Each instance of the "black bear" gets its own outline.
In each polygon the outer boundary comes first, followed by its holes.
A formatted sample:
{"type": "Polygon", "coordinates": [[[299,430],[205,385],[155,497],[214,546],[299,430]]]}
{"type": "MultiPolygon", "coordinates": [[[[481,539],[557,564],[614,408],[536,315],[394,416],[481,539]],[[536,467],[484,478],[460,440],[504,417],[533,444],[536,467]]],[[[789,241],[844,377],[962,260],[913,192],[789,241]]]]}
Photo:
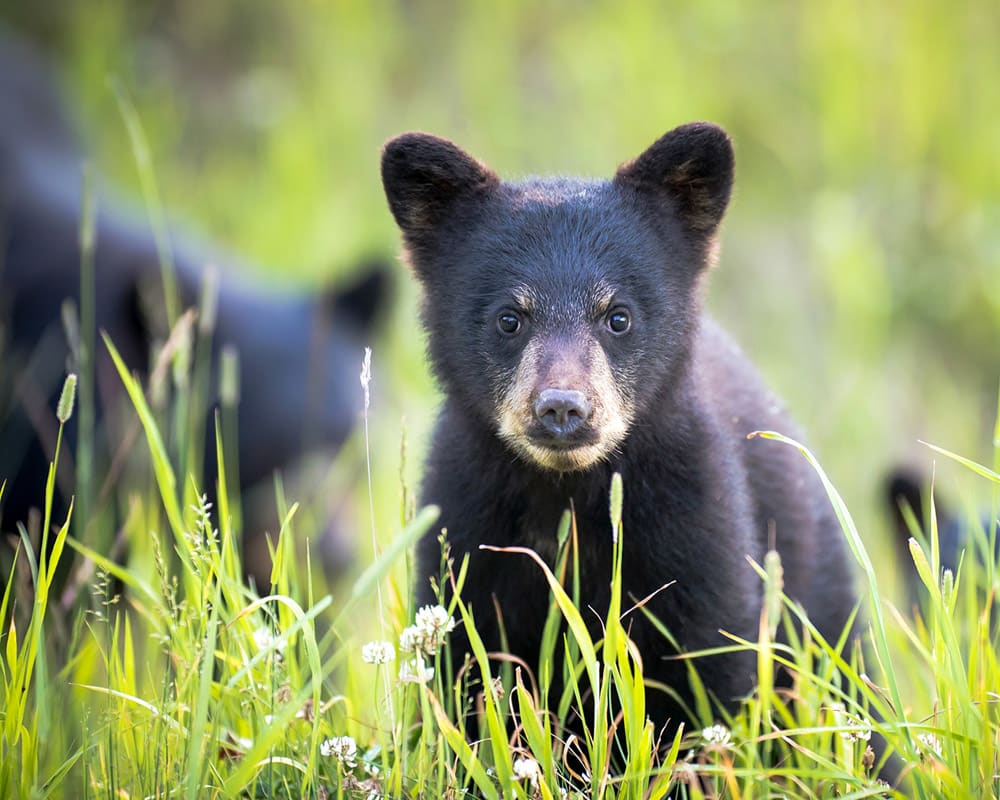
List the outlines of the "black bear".
{"type": "MultiPolygon", "coordinates": [[[[422,133],[406,133],[385,144],[380,165],[389,207],[402,232],[406,259],[421,285],[430,361],[445,395],[426,469],[421,501],[437,504],[455,562],[470,557],[463,591],[488,649],[501,650],[501,629],[493,609],[500,609],[508,649],[535,666],[550,594],[540,571],[520,556],[480,550],[480,545],[527,546],[552,563],[559,517],[572,503],[579,532],[581,605],[602,612],[608,608],[612,545],[608,512],[610,476],[618,471],[624,482],[624,591],[637,600],[653,595],[646,606],[687,652],[726,644],[720,630],[755,640],[764,589],[746,559],[761,560],[772,544],[782,555],[786,591],[804,605],[819,630],[832,641],[842,632],[856,603],[847,551],[823,488],[806,461],[795,450],[746,436],[759,428],[796,434],[780,402],[768,391],[733,341],[701,310],[704,275],[716,257],[718,229],[731,194],[734,155],[728,134],[712,124],[694,123],[671,130],[607,181],[544,177],[509,183],[449,141],[422,133]]],[[[648,691],[647,711],[657,725],[682,721],[691,698],[685,664],[650,622],[637,612],[627,622],[644,662],[645,677],[677,691],[682,704],[663,691],[648,691]]],[[[707,688],[730,709],[755,686],[754,655],[738,652],[701,659],[696,666],[707,688]]],[[[431,603],[441,557],[438,536],[429,533],[417,547],[417,604],[431,603]]],[[[453,646],[460,660],[465,643],[458,634],[453,646]]],[[[601,622],[585,611],[598,639],[601,622]]]]}
{"type": "MultiPolygon", "coordinates": [[[[67,298],[80,305],[81,151],[46,63],[33,49],[0,31],[0,256],[0,481],[8,481],[0,505],[0,530],[10,534],[42,502],[47,468],[55,440],[55,401],[71,358],[60,310],[67,298]]],[[[242,489],[270,480],[275,469],[289,467],[309,451],[334,450],[343,442],[359,418],[362,394],[356,378],[379,312],[387,305],[388,268],[378,260],[361,266],[362,278],[352,285],[313,295],[248,280],[246,271],[191,238],[174,240],[173,261],[182,304],[197,305],[206,265],[220,267],[212,353],[213,371],[217,371],[221,347],[235,347],[240,357],[238,472],[242,489]]],[[[94,259],[96,328],[106,330],[130,368],[146,373],[153,340],[162,336],[140,302],[147,284],[159,285],[160,271],[157,244],[147,222],[101,194],[98,201],[94,259]]],[[[106,464],[122,440],[110,433],[110,412],[125,393],[100,339],[96,350],[99,460],[106,464]]],[[[77,490],[71,465],[78,414],[70,422],[57,488],[64,501],[77,490]]],[[[329,567],[343,567],[350,547],[332,526],[320,547],[329,567]]],[[[214,470],[214,436],[209,407],[195,412],[208,415],[207,472],[214,470]]],[[[277,531],[277,515],[248,522],[248,532],[277,531]]],[[[259,564],[255,571],[266,580],[270,564],[259,564]]]]}

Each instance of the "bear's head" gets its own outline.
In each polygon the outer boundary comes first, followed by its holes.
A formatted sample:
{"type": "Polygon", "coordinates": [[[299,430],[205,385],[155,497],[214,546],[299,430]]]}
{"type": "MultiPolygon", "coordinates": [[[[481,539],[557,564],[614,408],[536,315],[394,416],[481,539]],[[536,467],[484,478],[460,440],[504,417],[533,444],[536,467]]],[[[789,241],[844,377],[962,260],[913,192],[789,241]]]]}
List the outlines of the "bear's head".
{"type": "Polygon", "coordinates": [[[423,316],[433,368],[455,408],[501,437],[515,452],[541,468],[561,472],[583,470],[612,455],[627,440],[635,420],[645,413],[664,413],[687,363],[700,311],[699,277],[714,256],[716,231],[729,201],[733,177],[733,150],[727,134],[717,126],[697,122],[669,131],[637,158],[621,166],[611,181],[536,177],[508,183],[451,142],[423,133],[407,133],[387,142],[382,154],[382,177],[390,208],[402,232],[408,261],[424,290],[423,316]]]}

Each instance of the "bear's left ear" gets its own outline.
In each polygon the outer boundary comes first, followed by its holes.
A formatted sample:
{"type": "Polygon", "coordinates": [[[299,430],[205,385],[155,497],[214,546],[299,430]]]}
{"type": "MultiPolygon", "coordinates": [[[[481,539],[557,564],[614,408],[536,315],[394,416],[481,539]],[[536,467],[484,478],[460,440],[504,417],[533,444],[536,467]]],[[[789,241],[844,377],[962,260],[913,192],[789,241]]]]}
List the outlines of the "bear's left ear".
{"type": "Polygon", "coordinates": [[[734,168],[734,154],[729,136],[719,127],[711,123],[697,122],[678,127],[664,135],[638,157],[620,166],[615,176],[615,183],[631,186],[640,191],[669,198],[680,222],[690,232],[700,237],[708,237],[716,230],[727,207],[732,188],[734,168]]]}
{"type": "Polygon", "coordinates": [[[418,243],[443,222],[456,200],[496,186],[499,182],[497,175],[486,166],[449,141],[429,134],[414,132],[401,135],[389,141],[383,148],[381,163],[382,181],[391,212],[409,244],[418,243]]]}

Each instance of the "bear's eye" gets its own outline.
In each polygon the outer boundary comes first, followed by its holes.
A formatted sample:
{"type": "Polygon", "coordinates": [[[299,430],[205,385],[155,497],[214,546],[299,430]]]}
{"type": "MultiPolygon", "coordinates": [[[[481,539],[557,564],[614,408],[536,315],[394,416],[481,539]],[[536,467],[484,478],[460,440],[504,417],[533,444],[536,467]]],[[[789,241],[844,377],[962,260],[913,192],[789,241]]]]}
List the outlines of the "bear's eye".
{"type": "Polygon", "coordinates": [[[606,324],[611,332],[617,334],[622,334],[628,331],[631,325],[631,321],[628,312],[624,309],[618,308],[609,313],[606,319],[606,324]]]}
{"type": "Polygon", "coordinates": [[[500,332],[507,336],[512,336],[518,333],[522,327],[522,323],[520,315],[510,310],[505,310],[498,315],[497,322],[497,327],[500,332]]]}

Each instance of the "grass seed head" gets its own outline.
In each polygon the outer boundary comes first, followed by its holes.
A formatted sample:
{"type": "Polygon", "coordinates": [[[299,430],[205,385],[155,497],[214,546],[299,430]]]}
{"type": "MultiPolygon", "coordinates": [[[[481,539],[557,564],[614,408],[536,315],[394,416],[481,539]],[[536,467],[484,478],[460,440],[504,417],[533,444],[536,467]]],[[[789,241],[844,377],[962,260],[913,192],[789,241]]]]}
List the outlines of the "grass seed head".
{"type": "Polygon", "coordinates": [[[77,381],[77,377],[75,373],[70,373],[67,377],[64,383],[57,406],[57,418],[61,424],[65,424],[70,418],[72,414],[74,404],[77,381]]]}

